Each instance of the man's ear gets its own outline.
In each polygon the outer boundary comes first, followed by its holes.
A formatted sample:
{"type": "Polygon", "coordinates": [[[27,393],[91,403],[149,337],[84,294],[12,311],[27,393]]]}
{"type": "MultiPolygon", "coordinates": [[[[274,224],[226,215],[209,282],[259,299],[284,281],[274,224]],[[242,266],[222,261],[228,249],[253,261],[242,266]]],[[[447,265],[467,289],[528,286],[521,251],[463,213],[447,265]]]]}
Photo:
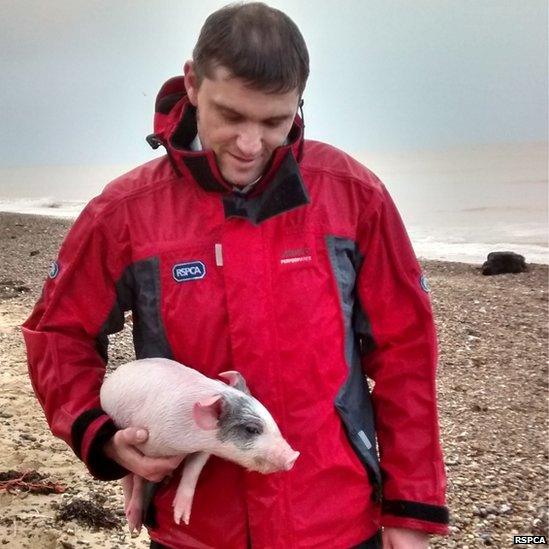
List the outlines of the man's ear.
{"type": "Polygon", "coordinates": [[[196,74],[194,70],[193,61],[188,59],[184,66],[184,81],[187,93],[189,100],[193,106],[197,107],[198,82],[196,74]]]}

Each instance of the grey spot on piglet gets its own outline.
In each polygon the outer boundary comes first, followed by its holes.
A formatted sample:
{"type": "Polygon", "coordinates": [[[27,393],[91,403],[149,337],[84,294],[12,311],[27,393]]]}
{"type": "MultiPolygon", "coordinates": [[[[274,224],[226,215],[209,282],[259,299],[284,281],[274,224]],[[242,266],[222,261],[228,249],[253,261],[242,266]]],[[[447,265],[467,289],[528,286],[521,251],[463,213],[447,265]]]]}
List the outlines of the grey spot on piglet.
{"type": "Polygon", "coordinates": [[[219,374],[229,385],[238,390],[246,394],[251,396],[251,394],[244,378],[238,371],[226,371],[219,374]]]}
{"type": "Polygon", "coordinates": [[[236,446],[240,449],[245,450],[252,448],[257,437],[262,434],[265,428],[265,423],[253,408],[251,399],[245,397],[227,392],[222,395],[222,408],[218,423],[219,429],[217,436],[221,442],[231,441],[236,446]]]}

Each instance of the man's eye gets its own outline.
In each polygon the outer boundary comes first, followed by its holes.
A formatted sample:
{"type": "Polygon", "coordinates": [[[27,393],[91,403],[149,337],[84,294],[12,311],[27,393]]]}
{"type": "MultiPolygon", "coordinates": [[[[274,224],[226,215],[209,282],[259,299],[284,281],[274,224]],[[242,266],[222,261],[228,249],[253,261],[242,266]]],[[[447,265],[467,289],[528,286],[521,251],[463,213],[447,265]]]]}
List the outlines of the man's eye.
{"type": "Polygon", "coordinates": [[[229,122],[234,123],[240,122],[241,118],[240,116],[229,114],[225,114],[224,116],[225,120],[229,122]]]}
{"type": "Polygon", "coordinates": [[[269,128],[275,128],[280,126],[283,124],[284,120],[269,120],[265,122],[265,125],[269,128]]]}

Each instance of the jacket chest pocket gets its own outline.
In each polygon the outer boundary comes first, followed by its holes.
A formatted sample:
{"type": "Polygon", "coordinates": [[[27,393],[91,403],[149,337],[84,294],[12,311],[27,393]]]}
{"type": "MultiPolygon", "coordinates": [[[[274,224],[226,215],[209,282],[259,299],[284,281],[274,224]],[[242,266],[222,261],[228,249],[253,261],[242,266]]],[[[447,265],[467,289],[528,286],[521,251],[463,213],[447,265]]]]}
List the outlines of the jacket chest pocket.
{"type": "Polygon", "coordinates": [[[273,275],[273,280],[277,283],[284,285],[300,287],[306,287],[312,284],[311,278],[319,270],[318,257],[318,246],[317,239],[314,234],[293,234],[285,235],[274,244],[271,253],[271,263],[273,275]]]}
{"type": "Polygon", "coordinates": [[[328,314],[330,309],[336,309],[338,301],[337,295],[334,291],[330,271],[329,259],[323,237],[312,234],[284,235],[273,248],[271,260],[274,300],[279,319],[281,321],[299,324],[300,328],[313,326],[317,322],[321,321],[321,310],[328,314]]]}
{"type": "Polygon", "coordinates": [[[227,326],[225,298],[221,267],[216,260],[216,246],[214,242],[206,242],[195,246],[177,247],[162,252],[159,258],[161,306],[161,316],[165,324],[167,334],[175,359],[208,375],[215,375],[226,362],[226,336],[227,326]]]}

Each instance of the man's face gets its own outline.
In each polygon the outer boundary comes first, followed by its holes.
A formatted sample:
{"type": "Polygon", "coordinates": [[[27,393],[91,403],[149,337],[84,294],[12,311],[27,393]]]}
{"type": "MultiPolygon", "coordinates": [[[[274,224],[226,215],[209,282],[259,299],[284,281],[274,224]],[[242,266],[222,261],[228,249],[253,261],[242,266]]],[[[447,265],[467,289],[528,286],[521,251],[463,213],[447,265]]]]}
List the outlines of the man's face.
{"type": "Polygon", "coordinates": [[[284,142],[292,126],[299,99],[298,89],[285,93],[270,94],[247,87],[242,79],[234,78],[224,67],[218,67],[211,78],[204,78],[199,87],[190,61],[185,65],[185,83],[190,102],[197,108],[198,133],[204,149],[211,149],[215,154],[217,163],[224,178],[233,185],[244,186],[258,179],[264,172],[274,150],[284,142]]]}

